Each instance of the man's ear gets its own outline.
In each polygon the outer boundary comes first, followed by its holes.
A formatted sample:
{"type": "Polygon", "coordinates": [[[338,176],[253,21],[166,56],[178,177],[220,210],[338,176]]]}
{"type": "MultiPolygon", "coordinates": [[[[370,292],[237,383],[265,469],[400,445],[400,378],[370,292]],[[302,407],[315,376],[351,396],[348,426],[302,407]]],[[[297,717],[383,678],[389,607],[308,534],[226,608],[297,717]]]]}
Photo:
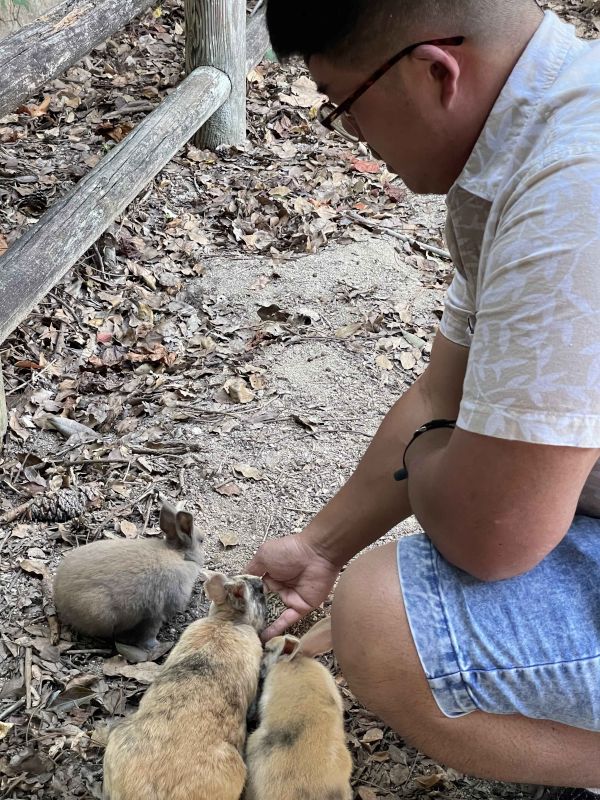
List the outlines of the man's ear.
{"type": "Polygon", "coordinates": [[[411,57],[417,60],[429,62],[429,75],[438,87],[440,101],[447,112],[452,109],[458,94],[459,79],[461,74],[460,64],[451,52],[448,52],[441,47],[426,44],[420,46],[413,51],[411,57]]]}

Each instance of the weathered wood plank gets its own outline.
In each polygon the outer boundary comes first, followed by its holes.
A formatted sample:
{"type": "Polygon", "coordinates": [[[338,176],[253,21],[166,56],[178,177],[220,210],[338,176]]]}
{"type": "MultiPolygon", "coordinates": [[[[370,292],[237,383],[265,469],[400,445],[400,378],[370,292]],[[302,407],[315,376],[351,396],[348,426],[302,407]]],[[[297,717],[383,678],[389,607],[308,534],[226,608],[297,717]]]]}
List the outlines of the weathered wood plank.
{"type": "Polygon", "coordinates": [[[203,123],[226,101],[230,90],[229,80],[225,74],[215,69],[206,67],[195,70],[144,120],[118,145],[69,193],[53,205],[51,209],[0,258],[0,343],[4,340],[67,271],[203,123]]]}
{"type": "Polygon", "coordinates": [[[49,81],[57,76],[153,4],[156,0],[68,0],[30,25],[0,41],[0,118],[13,110],[28,99],[49,81]]]}
{"type": "Polygon", "coordinates": [[[252,70],[263,58],[270,45],[269,35],[266,23],[266,8],[263,6],[259,11],[248,19],[246,31],[246,74],[252,70]]]}
{"type": "Polygon", "coordinates": [[[223,144],[233,145],[242,143],[246,136],[246,0],[185,0],[186,38],[186,71],[190,72],[199,66],[210,65],[224,72],[230,78],[232,89],[228,101],[202,128],[194,138],[194,142],[198,147],[214,149],[223,144]]]}

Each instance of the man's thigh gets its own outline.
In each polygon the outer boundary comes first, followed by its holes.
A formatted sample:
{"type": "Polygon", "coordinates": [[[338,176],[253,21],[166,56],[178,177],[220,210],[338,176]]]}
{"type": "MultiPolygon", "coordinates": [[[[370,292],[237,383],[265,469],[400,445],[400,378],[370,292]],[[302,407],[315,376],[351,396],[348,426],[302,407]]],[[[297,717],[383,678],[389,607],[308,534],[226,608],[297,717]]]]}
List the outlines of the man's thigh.
{"type": "Polygon", "coordinates": [[[405,715],[412,719],[419,716],[443,720],[444,716],[433,698],[414,643],[403,601],[397,566],[396,543],[392,542],[364,553],[345,570],[336,588],[332,612],[334,652],[352,689],[362,702],[386,721],[397,720],[405,715]]]}
{"type": "Polygon", "coordinates": [[[592,731],[600,732],[600,520],[579,517],[558,548],[530,573],[503,582],[483,583],[448,564],[422,534],[366,552],[350,566],[341,578],[334,600],[333,629],[335,651],[358,695],[369,696],[370,707],[388,720],[390,711],[397,720],[409,698],[412,713],[425,713],[430,721],[459,718],[476,711],[501,715],[517,714],[534,719],[545,719],[592,731]]]}

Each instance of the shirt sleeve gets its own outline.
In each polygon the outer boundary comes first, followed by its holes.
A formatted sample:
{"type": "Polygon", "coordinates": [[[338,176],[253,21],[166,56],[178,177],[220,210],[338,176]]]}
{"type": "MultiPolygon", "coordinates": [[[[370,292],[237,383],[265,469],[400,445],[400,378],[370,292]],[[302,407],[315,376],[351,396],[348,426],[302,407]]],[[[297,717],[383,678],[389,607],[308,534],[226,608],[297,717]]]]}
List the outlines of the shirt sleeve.
{"type": "Polygon", "coordinates": [[[600,447],[600,150],[591,153],[571,154],[568,159],[540,165],[523,178],[502,212],[487,262],[481,266],[478,306],[458,425],[468,431],[502,438],[542,444],[587,447],[600,447]]]}
{"type": "Polygon", "coordinates": [[[472,295],[472,289],[462,275],[456,271],[447,293],[440,328],[441,333],[452,342],[464,346],[469,347],[471,343],[471,336],[469,330],[469,319],[475,315],[475,304],[472,295]]]}

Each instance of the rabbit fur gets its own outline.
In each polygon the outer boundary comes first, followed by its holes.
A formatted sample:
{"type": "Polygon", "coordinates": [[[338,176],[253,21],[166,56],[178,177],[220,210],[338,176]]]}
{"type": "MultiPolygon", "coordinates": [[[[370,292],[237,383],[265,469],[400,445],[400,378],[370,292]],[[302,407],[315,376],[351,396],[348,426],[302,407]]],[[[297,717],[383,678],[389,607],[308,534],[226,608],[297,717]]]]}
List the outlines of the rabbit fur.
{"type": "Polygon", "coordinates": [[[262,653],[262,648],[258,634],[265,624],[266,602],[262,580],[253,576],[237,576],[229,579],[220,573],[210,573],[205,584],[206,593],[212,601],[208,617],[193,623],[187,628],[168,658],[159,676],[146,692],[136,713],[120,724],[110,733],[104,760],[104,800],[240,800],[245,782],[246,768],[242,757],[246,735],[246,716],[248,707],[256,692],[262,653]]]}
{"type": "Polygon", "coordinates": [[[164,502],[161,509],[160,526],[166,537],[158,539],[115,540],[94,542],[71,551],[64,558],[58,568],[54,583],[54,598],[59,617],[63,623],[86,635],[109,639],[149,649],[157,645],[156,636],[163,621],[186,608],[203,562],[202,536],[194,527],[192,514],[180,506],[164,502]]]}

